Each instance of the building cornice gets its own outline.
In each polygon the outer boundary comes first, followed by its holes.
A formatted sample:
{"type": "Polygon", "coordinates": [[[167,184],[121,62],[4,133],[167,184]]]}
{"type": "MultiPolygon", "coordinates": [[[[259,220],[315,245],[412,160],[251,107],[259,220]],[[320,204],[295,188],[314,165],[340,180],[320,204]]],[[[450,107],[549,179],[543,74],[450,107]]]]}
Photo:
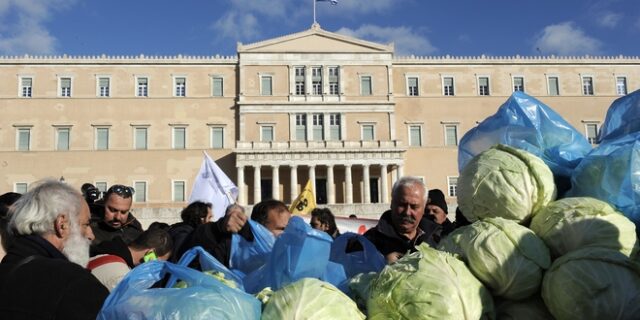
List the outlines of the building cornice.
{"type": "Polygon", "coordinates": [[[17,56],[0,56],[0,64],[126,64],[134,65],[138,64],[147,65],[170,64],[202,64],[204,65],[217,64],[237,65],[238,61],[237,56],[223,56],[219,55],[209,56],[183,55],[166,55],[162,56],[156,55],[148,56],[143,54],[137,55],[68,55],[27,55],[17,56]]]}
{"type": "Polygon", "coordinates": [[[454,65],[458,64],[462,65],[477,64],[489,64],[493,65],[500,64],[557,64],[561,65],[566,64],[640,64],[640,56],[626,56],[622,55],[614,56],[592,56],[588,55],[582,56],[557,56],[553,55],[547,56],[522,56],[518,55],[512,56],[489,56],[485,55],[475,56],[452,56],[448,55],[442,56],[415,56],[399,56],[393,58],[393,65],[436,65],[447,64],[454,65]]]}

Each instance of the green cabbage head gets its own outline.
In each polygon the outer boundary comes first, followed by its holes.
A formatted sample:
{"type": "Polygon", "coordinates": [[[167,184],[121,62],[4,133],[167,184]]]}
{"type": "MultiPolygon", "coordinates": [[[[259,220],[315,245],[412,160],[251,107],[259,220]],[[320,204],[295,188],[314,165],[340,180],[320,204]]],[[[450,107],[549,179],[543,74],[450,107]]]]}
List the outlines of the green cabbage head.
{"type": "Polygon", "coordinates": [[[263,320],[299,319],[328,320],[339,319],[350,320],[365,319],[365,317],[358,309],[355,302],[331,284],[312,278],[303,278],[280,289],[274,292],[265,306],[262,315],[263,320]]]}
{"type": "Polygon", "coordinates": [[[549,268],[551,263],[548,249],[540,238],[532,231],[514,221],[498,218],[487,218],[456,230],[441,241],[438,249],[457,254],[466,262],[472,273],[490,289],[493,295],[514,300],[524,299],[538,292],[542,282],[544,270],[549,268]]]}
{"type": "Polygon", "coordinates": [[[550,250],[552,257],[558,257],[577,249],[587,246],[594,246],[618,250],[628,256],[635,256],[638,249],[635,224],[622,214],[605,202],[590,197],[577,197],[558,200],[551,203],[540,211],[533,217],[530,228],[544,240],[550,250]]]}
{"type": "Polygon", "coordinates": [[[367,305],[368,319],[408,319],[412,320],[421,319],[494,319],[493,302],[489,292],[471,273],[463,263],[451,254],[434,249],[423,243],[417,247],[419,251],[405,256],[396,262],[385,267],[376,279],[372,281],[367,305]]]}
{"type": "Polygon", "coordinates": [[[554,261],[551,267],[545,275],[542,287],[542,296],[546,305],[551,313],[557,320],[572,319],[588,320],[593,319],[638,319],[640,315],[640,266],[618,251],[604,248],[591,248],[587,247],[566,254],[554,261]]]}
{"type": "Polygon", "coordinates": [[[463,214],[471,221],[488,217],[500,217],[518,222],[526,225],[533,214],[556,198],[556,189],[552,173],[548,166],[539,158],[529,152],[499,144],[474,157],[464,168],[460,174],[458,182],[458,204],[463,214]]]}
{"type": "Polygon", "coordinates": [[[499,302],[496,302],[496,308],[497,318],[501,320],[545,320],[554,319],[544,303],[544,302],[539,294],[538,294],[526,299],[517,301],[511,300],[503,300],[499,302]]]}

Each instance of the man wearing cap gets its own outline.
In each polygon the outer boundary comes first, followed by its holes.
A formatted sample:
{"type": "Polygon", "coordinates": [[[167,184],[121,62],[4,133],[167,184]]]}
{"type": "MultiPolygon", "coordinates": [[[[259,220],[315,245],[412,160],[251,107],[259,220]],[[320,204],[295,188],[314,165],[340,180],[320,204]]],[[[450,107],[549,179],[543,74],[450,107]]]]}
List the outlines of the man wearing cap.
{"type": "Polygon", "coordinates": [[[448,207],[445,198],[444,193],[439,189],[433,189],[428,191],[428,201],[425,209],[425,213],[429,219],[442,226],[442,231],[440,235],[442,237],[444,237],[455,229],[455,225],[447,218],[448,211],[448,207]]]}
{"type": "Polygon", "coordinates": [[[121,237],[126,244],[130,242],[144,231],[139,221],[130,213],[133,197],[133,188],[122,185],[114,185],[107,190],[104,199],[104,207],[97,210],[102,211],[101,219],[93,222],[91,225],[95,238],[91,245],[96,245],[104,241],[112,239],[116,237],[121,237]]]}

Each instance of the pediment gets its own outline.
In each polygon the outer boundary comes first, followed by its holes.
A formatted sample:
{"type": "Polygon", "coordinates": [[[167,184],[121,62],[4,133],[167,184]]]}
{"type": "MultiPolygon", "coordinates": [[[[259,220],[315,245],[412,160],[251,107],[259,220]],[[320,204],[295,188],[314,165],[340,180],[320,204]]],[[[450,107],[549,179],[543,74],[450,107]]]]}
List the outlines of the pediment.
{"type": "Polygon", "coordinates": [[[246,45],[238,44],[238,53],[331,53],[393,53],[393,45],[384,45],[326,31],[314,26],[310,29],[302,32],[246,45]]]}

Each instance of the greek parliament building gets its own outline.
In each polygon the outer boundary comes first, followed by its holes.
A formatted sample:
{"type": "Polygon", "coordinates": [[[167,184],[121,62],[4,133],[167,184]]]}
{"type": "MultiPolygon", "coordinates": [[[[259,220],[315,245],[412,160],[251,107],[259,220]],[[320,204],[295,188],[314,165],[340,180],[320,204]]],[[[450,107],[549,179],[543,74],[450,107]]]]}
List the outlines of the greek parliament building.
{"type": "Polygon", "coordinates": [[[449,196],[448,201],[454,205],[457,179],[457,145],[463,134],[493,113],[516,90],[524,91],[552,107],[592,140],[613,100],[640,87],[640,57],[614,57],[494,56],[460,57],[449,56],[401,57],[394,55],[394,45],[377,44],[326,31],[316,24],[304,31],[251,44],[237,44],[237,56],[24,56],[0,57],[0,191],[24,192],[32,182],[45,177],[55,177],[80,188],[83,183],[91,182],[103,190],[116,183],[135,187],[134,208],[138,216],[177,219],[176,210],[185,206],[205,150],[240,188],[239,203],[250,206],[269,197],[291,203],[309,179],[314,182],[317,203],[329,205],[336,214],[378,214],[389,207],[391,184],[403,174],[423,177],[429,188],[440,188],[449,196]]]}

